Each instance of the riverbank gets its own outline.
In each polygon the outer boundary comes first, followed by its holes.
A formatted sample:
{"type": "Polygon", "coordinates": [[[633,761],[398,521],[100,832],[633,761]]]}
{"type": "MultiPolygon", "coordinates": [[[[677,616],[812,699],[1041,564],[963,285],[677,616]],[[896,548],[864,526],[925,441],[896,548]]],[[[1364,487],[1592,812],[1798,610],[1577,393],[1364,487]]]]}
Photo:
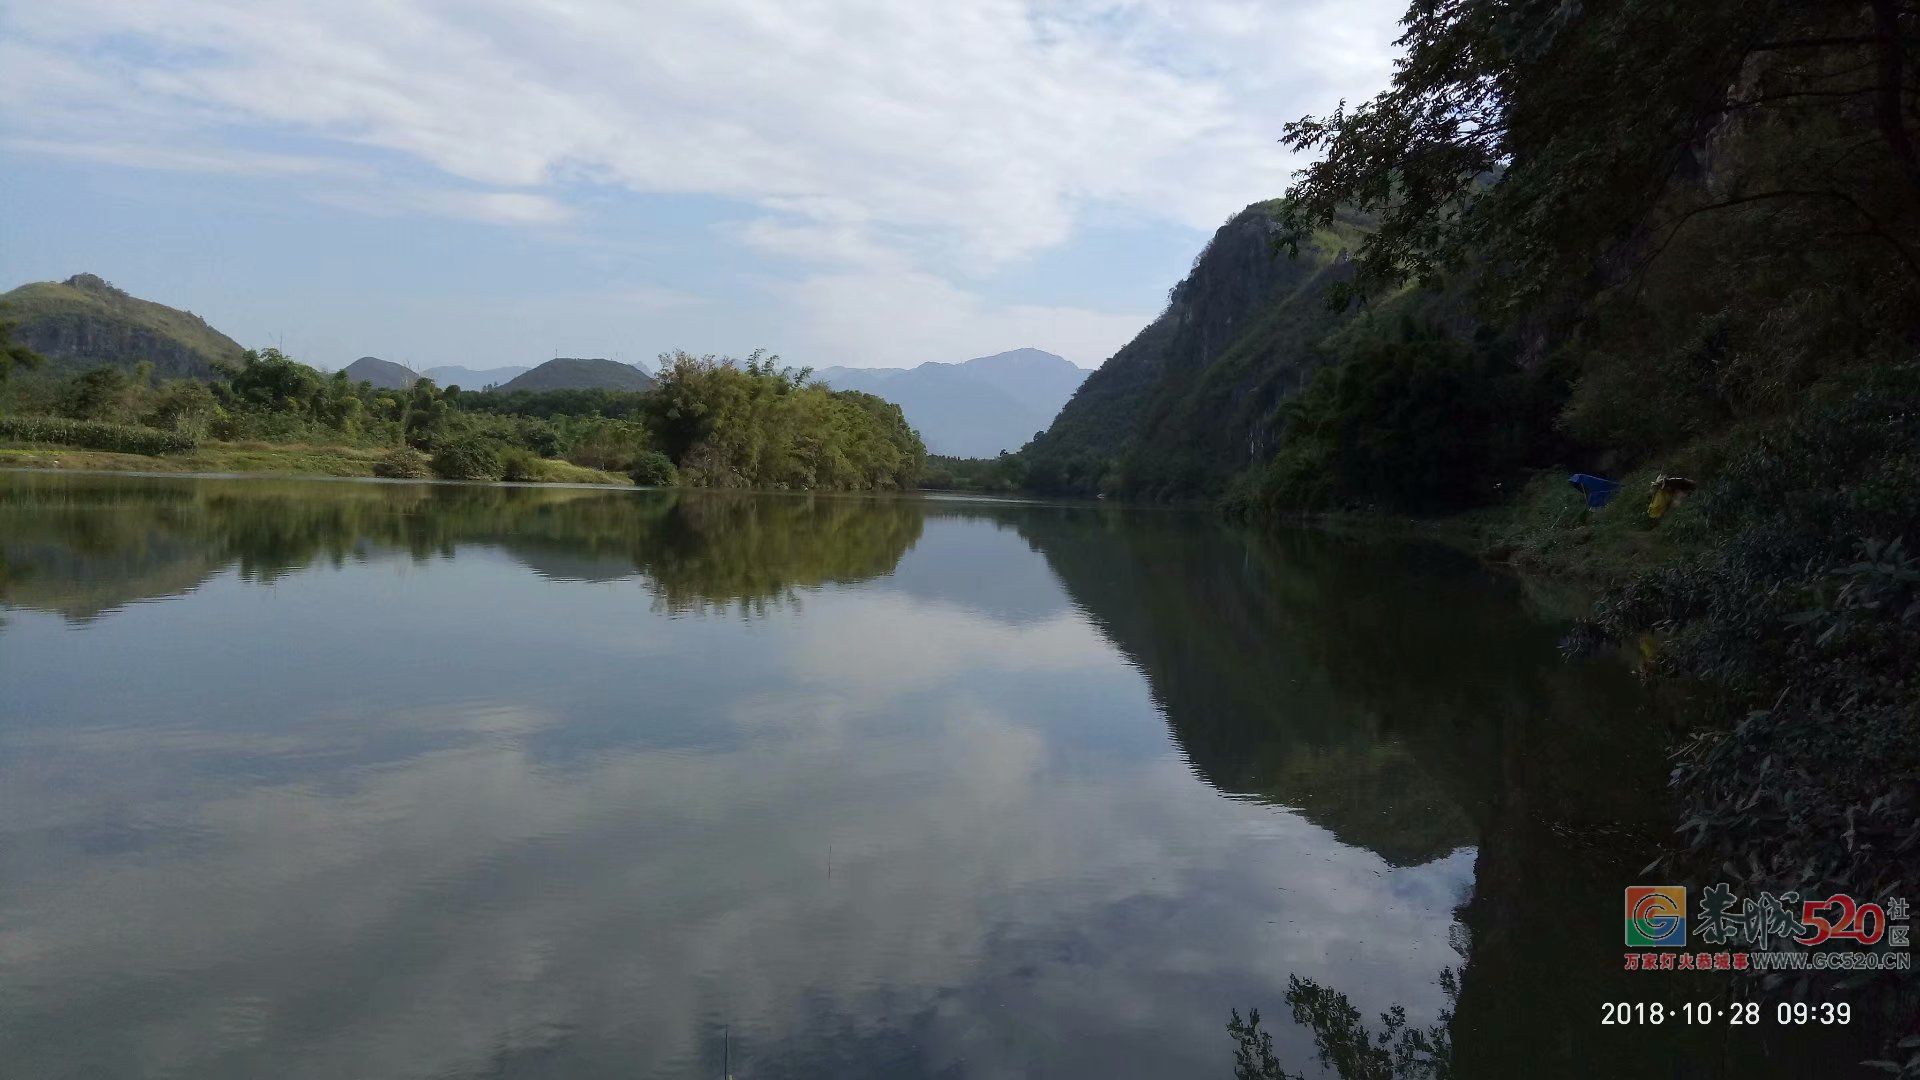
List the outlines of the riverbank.
{"type": "MultiPolygon", "coordinates": [[[[247,442],[207,442],[187,451],[152,456],[29,444],[0,444],[0,467],[126,472],[231,473],[254,473],[289,476],[376,477],[378,465],[390,452],[381,448],[247,442]]],[[[541,474],[534,482],[633,486],[629,477],[550,459],[539,460],[541,474]]]]}

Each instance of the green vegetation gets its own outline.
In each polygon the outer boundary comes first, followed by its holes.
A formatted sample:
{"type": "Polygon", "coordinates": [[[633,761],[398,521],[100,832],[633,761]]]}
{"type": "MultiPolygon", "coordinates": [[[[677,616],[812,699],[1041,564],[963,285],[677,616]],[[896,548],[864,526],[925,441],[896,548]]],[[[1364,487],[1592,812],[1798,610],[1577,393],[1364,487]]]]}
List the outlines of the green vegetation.
{"type": "MultiPolygon", "coordinates": [[[[654,391],[464,392],[422,380],[405,389],[380,389],[337,373],[327,376],[270,348],[244,354],[234,371],[215,381],[158,378],[152,365],[94,367],[67,375],[11,379],[0,390],[0,440],[131,454],[176,455],[201,445],[230,454],[241,449],[325,450],[327,474],[485,481],[616,483],[821,490],[901,489],[916,484],[925,450],[896,407],[866,394],[830,391],[758,352],[743,362],[673,355],[654,391]]],[[[283,452],[263,467],[300,469],[312,455],[283,452]]],[[[234,456],[237,469],[264,463],[234,456]]]]}
{"type": "Polygon", "coordinates": [[[1348,273],[1341,254],[1356,226],[1343,220],[1302,242],[1298,259],[1275,258],[1282,235],[1279,202],[1252,205],[1225,224],[1197,258],[1191,275],[1172,290],[1166,312],[1086,380],[1052,425],[1021,451],[1029,463],[1028,485],[1036,491],[1085,494],[1100,492],[1162,499],[1216,496],[1271,443],[1275,409],[1322,364],[1316,342],[1339,321],[1325,300],[1348,273]]]}
{"type": "MultiPolygon", "coordinates": [[[[1296,236],[1356,207],[1375,222],[1353,250],[1355,276],[1333,301],[1456,280],[1470,288],[1478,338],[1525,342],[1519,366],[1487,368],[1462,344],[1335,349],[1334,368],[1300,400],[1250,503],[1273,511],[1370,502],[1412,510],[1471,504],[1523,465],[1573,462],[1630,480],[1614,507],[1556,523],[1534,519],[1503,542],[1515,555],[1563,564],[1593,557],[1618,576],[1575,646],[1637,639],[1653,668],[1691,683],[1689,733],[1673,776],[1694,861],[1759,889],[1881,896],[1904,880],[1920,831],[1920,688],[1909,663],[1920,643],[1920,577],[1900,538],[1920,535],[1913,343],[1920,321],[1920,161],[1914,153],[1920,74],[1904,57],[1920,38],[1920,14],[1904,7],[1633,0],[1570,11],[1471,1],[1409,10],[1404,61],[1390,89],[1368,104],[1290,126],[1289,143],[1325,155],[1303,172],[1281,217],[1296,236]],[[1655,525],[1642,502],[1648,479],[1685,470],[1701,493],[1655,525]],[[1409,499],[1400,481],[1414,454],[1430,462],[1431,504],[1409,499]],[[1490,415],[1531,432],[1501,448],[1486,446],[1490,415]],[[1440,424],[1459,445],[1435,445],[1440,424]]],[[[1517,513],[1540,513],[1537,491],[1517,513]]]]}
{"type": "MultiPolygon", "coordinates": [[[[1466,514],[1500,558],[1584,576],[1608,590],[1569,648],[1631,644],[1685,708],[1672,783],[1684,823],[1672,870],[1779,894],[1885,896],[1907,888],[1920,829],[1920,566],[1909,547],[1920,534],[1920,133],[1920,9],[1883,0],[1858,4],[1637,0],[1581,5],[1422,1],[1409,6],[1393,85],[1374,100],[1288,126],[1286,142],[1315,158],[1281,202],[1253,207],[1220,230],[1157,322],[1111,360],[1023,455],[1033,488],[1217,499],[1250,518],[1344,510],[1466,514]],[[1624,482],[1612,505],[1589,511],[1564,478],[1581,470],[1624,482]],[[1656,519],[1647,500],[1661,476],[1690,477],[1698,493],[1656,519]],[[1296,253],[1277,270],[1255,258],[1263,247],[1296,253]]],[[[1881,997],[1889,1016],[1912,1007],[1911,988],[1881,997]]]]}
{"type": "Polygon", "coordinates": [[[501,389],[510,393],[589,389],[615,391],[643,391],[651,388],[654,382],[652,377],[630,365],[602,358],[554,358],[504,383],[501,389]]]}
{"type": "Polygon", "coordinates": [[[1489,500],[1503,476],[1557,448],[1550,401],[1540,402],[1546,380],[1517,366],[1511,343],[1485,333],[1466,343],[1437,326],[1417,326],[1409,317],[1391,337],[1377,333],[1371,323],[1356,324],[1338,339],[1339,362],[1319,370],[1300,393],[1281,406],[1278,416],[1283,428],[1275,456],[1265,468],[1247,474],[1233,497],[1248,506],[1313,510],[1372,505],[1404,513],[1445,511],[1489,500]]]}
{"type": "Polygon", "coordinates": [[[921,487],[930,490],[1001,494],[1020,492],[1027,487],[1028,463],[1023,456],[1004,452],[994,458],[964,458],[930,455],[920,482],[921,487]]]}
{"type": "Polygon", "coordinates": [[[54,417],[0,416],[0,438],[19,442],[63,445],[128,454],[156,455],[193,449],[197,442],[190,436],[141,426],[54,417]]]}
{"type": "Polygon", "coordinates": [[[434,451],[430,464],[432,473],[442,479],[457,480],[497,481],[506,478],[506,467],[501,450],[497,444],[480,438],[464,437],[440,441],[434,451]]]}
{"type": "Polygon", "coordinates": [[[11,340],[16,323],[0,318],[0,381],[5,381],[13,372],[15,368],[32,369],[39,367],[43,362],[43,358],[26,346],[11,340]]]}
{"type": "Polygon", "coordinates": [[[918,481],[924,462],[925,449],[896,406],[872,395],[851,391],[834,392],[808,382],[810,372],[778,368],[778,358],[757,351],[740,364],[679,353],[663,357],[658,388],[648,396],[648,429],[658,437],[659,449],[677,466],[682,483],[704,487],[849,490],[910,488],[918,481]]]}

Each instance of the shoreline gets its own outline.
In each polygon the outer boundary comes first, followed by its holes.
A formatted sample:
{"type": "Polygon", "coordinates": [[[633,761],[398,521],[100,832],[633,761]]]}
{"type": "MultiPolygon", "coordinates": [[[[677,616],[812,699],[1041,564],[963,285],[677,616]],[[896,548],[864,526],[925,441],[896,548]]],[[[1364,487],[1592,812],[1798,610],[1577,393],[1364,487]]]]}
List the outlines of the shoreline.
{"type": "MultiPolygon", "coordinates": [[[[376,474],[375,467],[388,450],[356,447],[319,447],[300,444],[210,443],[179,453],[154,456],[41,445],[0,445],[0,468],[46,471],[69,471],[161,476],[178,475],[389,480],[376,474]]],[[[565,469],[573,476],[566,480],[513,482],[527,486],[635,487],[626,476],[568,464],[565,469]]],[[[403,482],[462,482],[420,477],[403,482]]]]}

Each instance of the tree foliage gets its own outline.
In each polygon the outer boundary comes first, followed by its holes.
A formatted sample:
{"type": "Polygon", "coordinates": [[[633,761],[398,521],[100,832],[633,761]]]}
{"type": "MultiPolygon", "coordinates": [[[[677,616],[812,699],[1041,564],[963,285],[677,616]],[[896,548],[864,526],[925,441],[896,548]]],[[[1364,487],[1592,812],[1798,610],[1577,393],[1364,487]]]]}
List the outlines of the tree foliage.
{"type": "Polygon", "coordinates": [[[1416,0],[1406,12],[1393,85],[1369,102],[1288,125],[1285,140],[1293,149],[1318,155],[1288,192],[1287,222],[1298,235],[1352,207],[1375,218],[1375,227],[1357,247],[1355,292],[1376,292],[1410,278],[1426,283],[1473,265],[1495,306],[1508,311],[1619,283],[1638,272],[1696,218],[1743,207],[1763,208],[1803,245],[1871,249],[1888,270],[1920,283],[1913,233],[1920,200],[1920,162],[1914,151],[1920,81],[1912,56],[1920,38],[1920,11],[1892,0],[1851,3],[1784,0],[1610,0],[1416,0]]]}
{"type": "Polygon", "coordinates": [[[39,355],[25,345],[11,341],[11,332],[18,323],[0,318],[0,381],[5,381],[16,368],[31,369],[39,367],[43,361],[39,355]]]}
{"type": "Polygon", "coordinates": [[[1372,505],[1410,512],[1444,511],[1491,500],[1499,478],[1543,454],[1552,445],[1551,412],[1533,399],[1543,381],[1514,364],[1512,343],[1488,334],[1466,344],[1442,329],[1408,322],[1391,336],[1372,337],[1354,344],[1338,362],[1320,370],[1302,392],[1282,405],[1283,430],[1273,462],[1254,479],[1262,508],[1300,511],[1372,505]]]}
{"type": "Polygon", "coordinates": [[[831,390],[809,382],[810,371],[781,368],[777,357],[757,351],[741,362],[677,353],[663,356],[658,386],[649,396],[649,425],[665,454],[676,464],[683,482],[694,486],[808,489],[900,489],[916,484],[925,460],[925,449],[896,406],[865,393],[831,390]]]}
{"type": "MultiPolygon", "coordinates": [[[[1284,217],[1294,236],[1356,210],[1375,222],[1353,251],[1357,275],[1340,299],[1381,298],[1402,285],[1470,282],[1482,320],[1519,340],[1522,371],[1566,370],[1570,383],[1556,419],[1567,456],[1611,471],[1683,460],[1701,492],[1661,533],[1673,546],[1638,545],[1648,562],[1606,596],[1572,646],[1638,640],[1653,669],[1693,687],[1690,733],[1673,776],[1695,857],[1761,889],[1880,896],[1900,890],[1920,846],[1920,686],[1911,675],[1920,611],[1911,541],[1920,531],[1914,360],[1920,313],[1920,8],[1894,0],[1414,0],[1392,86],[1373,100],[1289,126],[1287,143],[1319,157],[1297,176],[1284,217]]],[[[1392,490],[1377,468],[1384,449],[1420,446],[1451,390],[1433,369],[1458,368],[1458,356],[1438,349],[1426,357],[1358,351],[1300,399],[1275,475],[1392,490]]],[[[1443,423],[1468,443],[1483,426],[1469,407],[1443,423]]]]}
{"type": "MultiPolygon", "coordinates": [[[[405,389],[388,390],[320,372],[274,349],[250,351],[227,377],[211,384],[184,378],[155,383],[149,370],[100,367],[25,388],[26,379],[8,388],[15,413],[49,414],[183,436],[187,445],[200,438],[396,448],[381,465],[381,475],[416,476],[430,457],[434,474],[449,478],[538,480],[567,474],[545,462],[560,460],[586,468],[634,476],[638,483],[837,490],[900,489],[918,483],[925,449],[896,406],[870,395],[827,390],[761,352],[744,360],[667,356],[670,369],[660,389],[649,392],[577,391],[468,393],[420,380],[405,389]]],[[[74,426],[34,430],[92,431],[74,426]]]]}

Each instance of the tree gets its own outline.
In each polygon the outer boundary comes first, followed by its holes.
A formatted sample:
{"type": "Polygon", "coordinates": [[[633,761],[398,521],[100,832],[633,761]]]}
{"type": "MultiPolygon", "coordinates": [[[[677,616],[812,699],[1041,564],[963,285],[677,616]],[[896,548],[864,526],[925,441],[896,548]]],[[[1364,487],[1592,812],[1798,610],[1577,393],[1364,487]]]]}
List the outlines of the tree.
{"type": "Polygon", "coordinates": [[[1791,219],[1799,243],[1868,245],[1920,285],[1915,228],[1920,209],[1920,161],[1913,150],[1920,121],[1919,9],[1888,0],[1864,4],[1781,0],[1628,0],[1583,4],[1562,0],[1414,0],[1403,19],[1402,57],[1390,88],[1366,103],[1288,125],[1284,141],[1294,150],[1320,153],[1290,188],[1285,218],[1295,237],[1355,211],[1374,226],[1355,254],[1359,275],[1342,297],[1377,292],[1409,279],[1428,283],[1473,264],[1498,308],[1538,303],[1559,290],[1617,283],[1645,268],[1689,222],[1712,212],[1760,206],[1791,219]]]}
{"type": "Polygon", "coordinates": [[[683,482],[695,486],[794,489],[894,489],[916,485],[925,457],[925,448],[895,405],[866,394],[833,391],[809,381],[809,370],[780,367],[779,358],[758,350],[744,360],[664,353],[658,387],[647,396],[647,423],[659,447],[676,464],[683,482]]]}
{"type": "Polygon", "coordinates": [[[0,381],[4,381],[11,375],[15,368],[32,369],[39,367],[44,360],[41,356],[23,344],[11,341],[11,333],[17,327],[18,323],[0,319],[0,381]]]}
{"type": "Polygon", "coordinates": [[[246,406],[272,412],[310,413],[323,388],[323,378],[318,371],[283,354],[277,349],[270,348],[262,350],[250,350],[244,355],[242,365],[226,385],[235,400],[246,406]]]}
{"type": "Polygon", "coordinates": [[[65,386],[61,408],[68,416],[85,420],[114,420],[119,418],[129,387],[129,381],[125,373],[119,369],[100,365],[74,377],[65,386]]]}

